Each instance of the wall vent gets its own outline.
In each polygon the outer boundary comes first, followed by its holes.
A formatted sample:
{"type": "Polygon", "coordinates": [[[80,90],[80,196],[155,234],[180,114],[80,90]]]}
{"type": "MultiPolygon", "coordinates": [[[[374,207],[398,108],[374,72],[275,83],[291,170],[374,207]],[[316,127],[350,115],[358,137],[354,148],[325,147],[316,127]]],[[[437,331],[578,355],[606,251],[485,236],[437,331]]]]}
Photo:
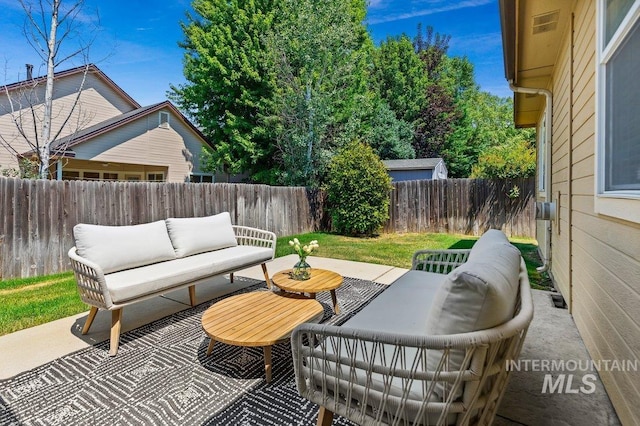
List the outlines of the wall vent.
{"type": "Polygon", "coordinates": [[[557,308],[563,309],[567,309],[568,307],[562,295],[558,293],[551,293],[550,295],[553,305],[557,308]]]}
{"type": "Polygon", "coordinates": [[[533,34],[539,34],[555,30],[557,29],[560,11],[558,10],[534,16],[532,25],[533,29],[533,34]]]}
{"type": "Polygon", "coordinates": [[[169,127],[169,123],[170,117],[169,113],[164,111],[160,111],[159,114],[159,127],[164,129],[168,129],[169,127]]]}

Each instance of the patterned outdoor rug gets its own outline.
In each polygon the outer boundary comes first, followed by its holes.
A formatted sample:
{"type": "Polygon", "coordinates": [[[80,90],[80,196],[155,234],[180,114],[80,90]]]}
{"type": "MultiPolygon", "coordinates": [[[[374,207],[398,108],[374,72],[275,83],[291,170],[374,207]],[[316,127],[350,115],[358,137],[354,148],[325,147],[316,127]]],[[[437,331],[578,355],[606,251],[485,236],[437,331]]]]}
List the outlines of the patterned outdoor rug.
{"type": "MultiPolygon", "coordinates": [[[[299,396],[296,389],[289,341],[272,347],[273,379],[268,385],[265,381],[262,348],[245,348],[217,343],[210,357],[206,356],[208,339],[202,330],[200,321],[203,312],[219,299],[215,299],[123,334],[117,357],[108,357],[108,341],[64,357],[0,383],[0,425],[285,425],[314,425],[319,407],[299,396]]],[[[342,313],[333,316],[329,292],[318,293],[318,299],[325,308],[324,323],[341,325],[387,286],[363,280],[345,278],[344,283],[336,292],[342,313]]],[[[266,289],[264,283],[239,277],[236,279],[257,283],[233,294],[266,289]]],[[[349,421],[336,416],[334,424],[351,425],[349,421]]]]}

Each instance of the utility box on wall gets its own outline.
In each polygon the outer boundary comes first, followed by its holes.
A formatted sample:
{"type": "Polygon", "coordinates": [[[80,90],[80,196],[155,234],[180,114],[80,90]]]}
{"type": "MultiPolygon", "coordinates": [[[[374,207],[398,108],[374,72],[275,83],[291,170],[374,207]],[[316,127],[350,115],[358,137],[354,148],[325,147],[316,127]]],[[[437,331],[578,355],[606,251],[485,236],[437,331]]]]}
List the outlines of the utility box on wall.
{"type": "Polygon", "coordinates": [[[556,202],[536,202],[535,207],[536,205],[535,220],[556,220],[556,202]]]}

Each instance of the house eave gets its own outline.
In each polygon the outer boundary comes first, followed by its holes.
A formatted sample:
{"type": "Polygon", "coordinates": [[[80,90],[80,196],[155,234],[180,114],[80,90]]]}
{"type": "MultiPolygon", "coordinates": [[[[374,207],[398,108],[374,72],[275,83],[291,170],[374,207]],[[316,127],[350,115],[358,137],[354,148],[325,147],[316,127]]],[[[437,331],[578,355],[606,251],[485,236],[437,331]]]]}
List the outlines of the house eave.
{"type": "MultiPolygon", "coordinates": [[[[552,76],[561,50],[565,32],[570,28],[572,0],[499,0],[499,6],[502,36],[505,79],[515,86],[520,87],[552,90],[552,76]],[[538,25],[538,22],[552,22],[548,26],[538,25]]],[[[514,122],[517,127],[533,127],[538,122],[545,105],[545,97],[534,94],[514,93],[514,122]]]]}

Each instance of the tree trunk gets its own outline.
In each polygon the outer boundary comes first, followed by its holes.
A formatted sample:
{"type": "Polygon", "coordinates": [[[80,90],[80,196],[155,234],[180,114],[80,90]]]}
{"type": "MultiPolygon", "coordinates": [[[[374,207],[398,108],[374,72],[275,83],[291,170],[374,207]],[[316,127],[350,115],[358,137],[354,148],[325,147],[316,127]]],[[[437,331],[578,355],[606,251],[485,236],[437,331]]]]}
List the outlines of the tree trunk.
{"type": "Polygon", "coordinates": [[[308,83],[306,88],[305,99],[308,112],[308,128],[306,161],[305,174],[308,178],[312,171],[312,153],[313,149],[314,129],[314,119],[313,108],[311,104],[311,85],[312,84],[308,83]]]}
{"type": "Polygon", "coordinates": [[[48,179],[50,150],[52,141],[51,136],[54,78],[55,69],[56,37],[58,22],[58,14],[61,0],[54,0],[52,6],[51,24],[49,38],[47,41],[48,45],[47,70],[47,77],[45,90],[44,111],[41,140],[43,145],[39,148],[39,177],[42,179],[48,179]]]}

